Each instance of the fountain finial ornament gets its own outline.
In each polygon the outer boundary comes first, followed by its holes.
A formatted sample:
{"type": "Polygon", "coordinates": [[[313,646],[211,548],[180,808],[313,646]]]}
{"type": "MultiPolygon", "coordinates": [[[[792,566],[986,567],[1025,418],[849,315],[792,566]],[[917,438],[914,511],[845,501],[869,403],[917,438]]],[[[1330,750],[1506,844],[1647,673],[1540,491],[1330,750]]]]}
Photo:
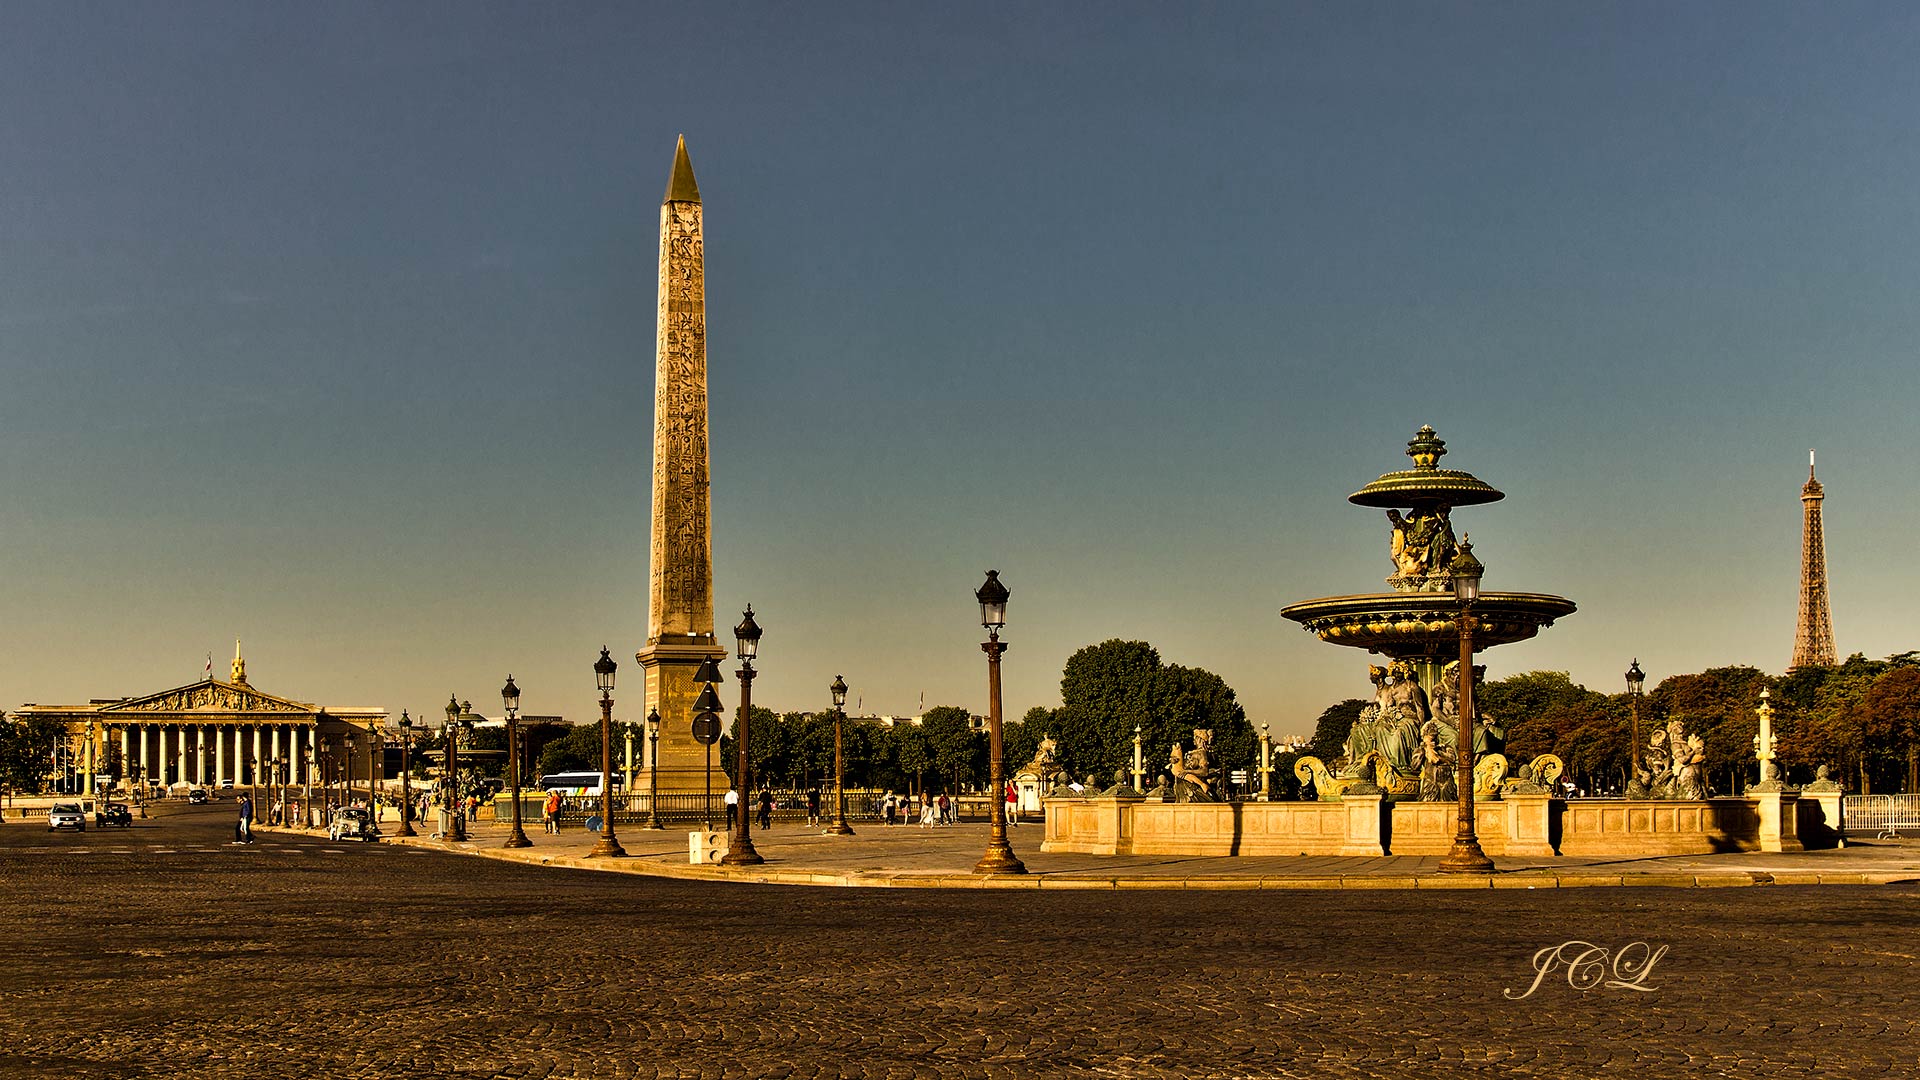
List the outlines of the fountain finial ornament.
{"type": "Polygon", "coordinates": [[[1431,425],[1423,425],[1408,443],[1406,454],[1413,459],[1416,469],[1432,470],[1437,468],[1438,459],[1446,453],[1444,440],[1438,439],[1431,425]]]}

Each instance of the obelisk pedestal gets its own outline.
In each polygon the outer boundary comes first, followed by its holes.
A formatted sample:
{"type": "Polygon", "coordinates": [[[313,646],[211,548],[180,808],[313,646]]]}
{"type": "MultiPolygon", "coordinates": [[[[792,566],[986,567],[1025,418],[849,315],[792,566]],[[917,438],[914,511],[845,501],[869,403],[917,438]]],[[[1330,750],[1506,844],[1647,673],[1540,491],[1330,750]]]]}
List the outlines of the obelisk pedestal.
{"type": "MultiPolygon", "coordinates": [[[[669,184],[661,206],[650,562],[650,610],[648,642],[635,656],[645,672],[645,711],[657,710],[661,719],[656,759],[634,777],[636,792],[653,783],[663,795],[706,791],[708,753],[691,734],[692,705],[701,688],[692,680],[696,668],[706,659],[724,660],[728,652],[715,638],[712,587],[702,205],[682,136],[677,147],[669,184]]],[[[720,761],[714,760],[715,791],[725,791],[727,783],[720,761]]]]}

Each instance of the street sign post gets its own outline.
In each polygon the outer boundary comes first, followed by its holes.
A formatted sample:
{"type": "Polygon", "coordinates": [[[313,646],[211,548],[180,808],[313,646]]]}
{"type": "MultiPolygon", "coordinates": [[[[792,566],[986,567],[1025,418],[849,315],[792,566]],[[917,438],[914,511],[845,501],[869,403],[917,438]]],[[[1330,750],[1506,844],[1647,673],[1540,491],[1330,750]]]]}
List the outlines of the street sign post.
{"type": "Polygon", "coordinates": [[[720,738],[720,724],[717,715],[709,710],[703,710],[695,716],[692,722],[692,734],[706,749],[705,799],[703,803],[705,826],[708,831],[712,831],[711,790],[712,747],[720,738]]]}

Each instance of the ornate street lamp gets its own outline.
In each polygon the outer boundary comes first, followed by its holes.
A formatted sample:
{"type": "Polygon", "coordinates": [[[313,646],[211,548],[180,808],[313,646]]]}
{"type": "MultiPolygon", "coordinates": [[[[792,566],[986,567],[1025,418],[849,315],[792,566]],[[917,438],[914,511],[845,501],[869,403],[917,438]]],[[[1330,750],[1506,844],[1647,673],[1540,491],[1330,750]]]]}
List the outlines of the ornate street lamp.
{"type": "Polygon", "coordinates": [[[658,772],[657,749],[661,719],[657,709],[649,710],[645,721],[648,744],[649,780],[649,812],[647,828],[651,830],[659,830],[664,828],[657,813],[657,776],[658,772]]]}
{"type": "Polygon", "coordinates": [[[378,726],[370,725],[368,732],[369,760],[369,814],[378,814],[376,807],[379,796],[378,783],[385,778],[381,777],[384,761],[384,731],[378,726]]]}
{"type": "Polygon", "coordinates": [[[323,827],[329,824],[334,804],[333,777],[334,769],[334,738],[330,736],[319,740],[319,763],[323,793],[323,814],[319,823],[323,827]]]}
{"type": "Polygon", "coordinates": [[[508,748],[512,809],[512,832],[503,846],[509,848],[521,848],[532,846],[522,827],[521,782],[517,721],[520,693],[510,673],[501,692],[507,719],[508,748]]]}
{"type": "Polygon", "coordinates": [[[1630,754],[1632,779],[1637,779],[1640,765],[1641,741],[1640,737],[1641,699],[1645,675],[1638,665],[1636,656],[1625,674],[1632,710],[1632,724],[1630,754]]]}
{"type": "Polygon", "coordinates": [[[617,664],[611,657],[607,648],[603,647],[600,657],[594,664],[597,687],[601,694],[602,782],[602,823],[600,839],[586,857],[624,857],[628,853],[618,844],[613,817],[612,786],[611,724],[612,692],[614,688],[617,664]]]}
{"type": "Polygon", "coordinates": [[[1468,537],[1463,536],[1457,552],[1449,567],[1456,598],[1461,606],[1458,620],[1460,644],[1456,760],[1456,780],[1458,791],[1458,821],[1453,847],[1439,862],[1438,870],[1448,873],[1492,873],[1494,864],[1481,848],[1475,832],[1473,780],[1473,745],[1471,725],[1474,717],[1472,645],[1474,628],[1473,603],[1477,600],[1484,567],[1473,555],[1468,537]]]}
{"type": "Polygon", "coordinates": [[[741,683],[741,695],[736,734],[736,785],[739,793],[734,836],[725,855],[721,858],[722,865],[760,865],[765,861],[754,848],[750,834],[751,808],[751,783],[749,753],[751,686],[755,673],[752,663],[755,658],[762,631],[755,621],[750,603],[740,623],[734,629],[741,666],[736,673],[741,683]]]}
{"type": "Polygon", "coordinates": [[[410,787],[410,769],[409,754],[414,735],[415,725],[405,708],[399,722],[399,739],[402,756],[402,789],[401,826],[395,835],[403,837],[418,836],[411,824],[413,809],[410,787]]]}
{"type": "Polygon", "coordinates": [[[453,842],[467,841],[464,801],[460,790],[458,748],[461,708],[457,699],[451,694],[445,710],[446,718],[445,730],[446,744],[445,762],[447,769],[444,785],[443,805],[450,810],[450,834],[444,838],[453,842]]]}
{"type": "Polygon", "coordinates": [[[848,692],[848,687],[842,676],[837,675],[830,687],[831,698],[834,706],[834,781],[835,821],[823,833],[830,835],[855,835],[847,819],[843,771],[843,727],[845,718],[844,705],[848,692]]]}
{"type": "Polygon", "coordinates": [[[1007,836],[1002,750],[1000,658],[1007,646],[998,639],[998,631],[1006,624],[1005,608],[1011,592],[998,579],[998,570],[988,570],[985,583],[975,592],[980,605],[982,626],[989,630],[989,639],[981,645],[988,658],[989,687],[990,783],[991,787],[990,810],[991,832],[986,852],[973,869],[978,874],[1025,874],[1026,867],[1012,852],[1007,836]]]}
{"type": "Polygon", "coordinates": [[[344,804],[351,807],[355,798],[353,786],[353,772],[354,756],[358,743],[358,738],[352,734],[348,734],[344,739],[346,751],[344,779],[344,804]]]}

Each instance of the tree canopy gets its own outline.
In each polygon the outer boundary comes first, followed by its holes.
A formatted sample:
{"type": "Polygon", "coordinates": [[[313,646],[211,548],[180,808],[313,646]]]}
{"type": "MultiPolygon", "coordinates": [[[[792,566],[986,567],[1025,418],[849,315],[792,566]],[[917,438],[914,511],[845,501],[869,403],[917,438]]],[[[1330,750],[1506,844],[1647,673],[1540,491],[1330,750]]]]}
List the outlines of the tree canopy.
{"type": "Polygon", "coordinates": [[[1174,743],[1191,750],[1194,729],[1212,729],[1215,762],[1224,767],[1249,767],[1255,759],[1254,735],[1234,692],[1219,676],[1203,669],[1164,664],[1157,650],[1147,642],[1114,639],[1079,650],[1066,661],[1061,682],[1063,706],[1046,717],[1047,733],[1056,739],[1060,765],[1078,779],[1091,773],[1104,784],[1116,769],[1132,767],[1134,733],[1140,730],[1146,774],[1152,778],[1164,770],[1174,743]]]}

